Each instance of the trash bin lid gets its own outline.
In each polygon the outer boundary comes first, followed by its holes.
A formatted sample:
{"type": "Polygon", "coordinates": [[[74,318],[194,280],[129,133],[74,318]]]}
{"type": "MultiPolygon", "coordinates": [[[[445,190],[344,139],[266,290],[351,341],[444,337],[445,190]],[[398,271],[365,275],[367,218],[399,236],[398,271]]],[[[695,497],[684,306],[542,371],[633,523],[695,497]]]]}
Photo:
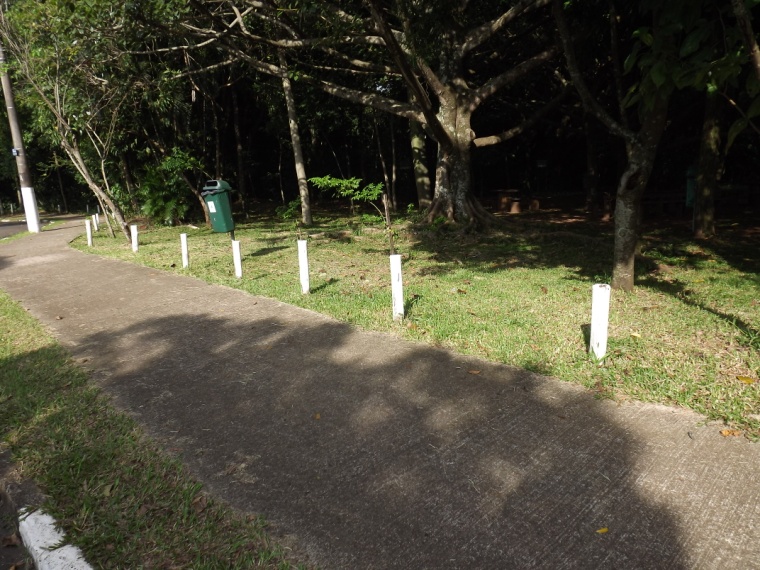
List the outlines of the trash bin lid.
{"type": "Polygon", "coordinates": [[[210,191],[217,192],[230,191],[231,187],[229,183],[223,180],[210,180],[205,183],[203,190],[206,191],[210,191]]]}

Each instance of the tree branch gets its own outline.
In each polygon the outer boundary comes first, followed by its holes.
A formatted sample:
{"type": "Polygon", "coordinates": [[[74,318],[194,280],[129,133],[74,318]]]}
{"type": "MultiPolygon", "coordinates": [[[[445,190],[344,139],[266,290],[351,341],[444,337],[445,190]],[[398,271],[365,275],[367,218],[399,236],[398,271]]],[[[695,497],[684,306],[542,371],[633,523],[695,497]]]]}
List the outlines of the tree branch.
{"type": "Polygon", "coordinates": [[[598,102],[591,93],[580,71],[575,55],[570,32],[563,10],[561,0],[553,0],[552,10],[559,33],[569,73],[585,109],[594,116],[608,128],[611,133],[622,138],[628,144],[635,146],[641,146],[638,138],[634,133],[617,122],[598,102]]]}
{"type": "Polygon", "coordinates": [[[453,146],[453,141],[438,119],[428,97],[391,30],[380,13],[375,0],[365,0],[371,12],[374,21],[378,28],[393,59],[424,115],[425,121],[433,134],[435,139],[443,149],[450,150],[453,146]]]}
{"type": "Polygon", "coordinates": [[[492,79],[478,89],[472,90],[468,97],[470,104],[470,109],[474,110],[485,100],[504,87],[518,80],[528,73],[555,57],[559,51],[557,47],[553,46],[510,69],[492,79]]]}
{"type": "Polygon", "coordinates": [[[476,138],[473,142],[475,147],[484,147],[500,143],[511,139],[521,134],[525,131],[531,128],[551,112],[558,107],[561,102],[567,97],[570,92],[570,88],[566,87],[561,93],[539,110],[532,116],[519,125],[496,135],[476,138]]]}
{"type": "Polygon", "coordinates": [[[519,16],[530,8],[537,8],[542,7],[548,4],[550,0],[522,0],[500,16],[493,20],[474,29],[467,34],[460,48],[460,53],[463,55],[468,53],[489,39],[506,25],[514,20],[519,16]]]}
{"type": "Polygon", "coordinates": [[[425,124],[425,117],[414,105],[397,101],[377,94],[367,93],[349,88],[309,76],[301,76],[301,80],[316,86],[329,94],[333,95],[352,102],[364,105],[408,119],[420,122],[425,124]]]}
{"type": "Polygon", "coordinates": [[[758,46],[752,26],[750,16],[746,8],[744,0],[731,0],[732,7],[740,29],[745,46],[751,59],[756,76],[760,82],[760,49],[758,46]]]}

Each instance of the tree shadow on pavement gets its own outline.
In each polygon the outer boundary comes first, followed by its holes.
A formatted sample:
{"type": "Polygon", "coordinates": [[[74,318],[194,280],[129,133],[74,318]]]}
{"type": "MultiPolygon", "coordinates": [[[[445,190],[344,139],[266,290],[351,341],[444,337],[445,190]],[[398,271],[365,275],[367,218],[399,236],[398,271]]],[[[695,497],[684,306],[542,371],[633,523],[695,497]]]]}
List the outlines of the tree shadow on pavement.
{"type": "Polygon", "coordinates": [[[360,333],[346,325],[319,318],[303,320],[255,316],[263,302],[244,315],[214,316],[190,308],[180,316],[148,318],[114,331],[93,333],[79,341],[76,356],[91,355],[97,378],[119,407],[129,412],[170,450],[174,450],[210,491],[240,510],[266,515],[274,537],[293,550],[294,557],[327,568],[688,568],[679,537],[679,521],[662,505],[642,495],[636,461],[643,444],[604,414],[604,407],[579,388],[564,386],[524,371],[471,359],[374,333],[360,333]]]}

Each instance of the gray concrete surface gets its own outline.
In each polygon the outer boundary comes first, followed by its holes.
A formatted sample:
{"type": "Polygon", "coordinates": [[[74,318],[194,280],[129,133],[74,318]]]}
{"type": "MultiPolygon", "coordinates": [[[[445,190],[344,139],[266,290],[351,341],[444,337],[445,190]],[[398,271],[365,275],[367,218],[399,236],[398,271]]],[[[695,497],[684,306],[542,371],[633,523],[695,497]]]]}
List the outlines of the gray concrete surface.
{"type": "Polygon", "coordinates": [[[242,511],[265,514],[273,533],[298,559],[327,569],[412,568],[662,568],[737,569],[760,568],[760,446],[739,438],[725,438],[695,413],[659,406],[596,400],[585,391],[561,381],[375,333],[362,332],[318,314],[189,278],[76,252],[66,245],[84,226],[80,223],[0,245],[0,286],[49,327],[115,401],[192,470],[209,491],[242,511]]]}
{"type": "Polygon", "coordinates": [[[27,230],[27,226],[26,222],[12,221],[0,221],[0,239],[2,239],[27,230]]]}

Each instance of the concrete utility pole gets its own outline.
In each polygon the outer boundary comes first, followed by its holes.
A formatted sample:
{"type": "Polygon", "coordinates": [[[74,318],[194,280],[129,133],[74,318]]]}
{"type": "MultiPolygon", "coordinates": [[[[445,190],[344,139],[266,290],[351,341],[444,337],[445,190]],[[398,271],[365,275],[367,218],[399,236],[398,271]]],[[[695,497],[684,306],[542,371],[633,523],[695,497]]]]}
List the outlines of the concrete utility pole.
{"type": "Polygon", "coordinates": [[[14,146],[13,150],[16,160],[22,195],[22,199],[27,223],[28,231],[32,233],[40,233],[39,215],[35,195],[26,161],[22,135],[16,112],[10,79],[8,74],[2,45],[0,43],[0,77],[11,131],[12,141],[14,146]]]}

